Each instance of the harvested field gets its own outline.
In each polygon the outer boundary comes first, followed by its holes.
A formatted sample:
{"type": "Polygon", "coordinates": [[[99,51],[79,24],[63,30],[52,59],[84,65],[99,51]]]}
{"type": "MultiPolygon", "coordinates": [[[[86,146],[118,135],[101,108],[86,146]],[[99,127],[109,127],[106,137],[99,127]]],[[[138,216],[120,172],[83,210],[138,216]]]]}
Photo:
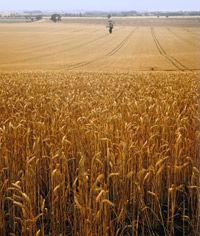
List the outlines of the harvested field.
{"type": "Polygon", "coordinates": [[[151,25],[146,18],[146,25],[135,23],[134,19],[126,20],[120,19],[120,23],[115,26],[113,34],[109,35],[104,25],[101,23],[69,22],[66,18],[64,22],[56,24],[46,21],[29,24],[0,24],[1,39],[0,44],[0,154],[0,235],[58,236],[162,236],[199,236],[200,197],[199,192],[200,167],[199,156],[199,90],[200,66],[199,53],[200,43],[197,23],[183,19],[175,25],[165,24],[157,19],[151,19],[151,25]]]}

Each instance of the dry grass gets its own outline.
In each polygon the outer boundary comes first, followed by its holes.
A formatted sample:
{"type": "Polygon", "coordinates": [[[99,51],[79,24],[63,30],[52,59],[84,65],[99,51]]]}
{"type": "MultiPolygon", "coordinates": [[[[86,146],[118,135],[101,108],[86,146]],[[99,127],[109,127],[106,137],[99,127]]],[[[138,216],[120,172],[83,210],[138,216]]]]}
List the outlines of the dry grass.
{"type": "Polygon", "coordinates": [[[18,73],[0,75],[0,216],[0,235],[78,235],[82,236],[157,235],[198,235],[199,229],[199,169],[198,160],[199,156],[198,77],[194,73],[110,74],[18,73]]]}

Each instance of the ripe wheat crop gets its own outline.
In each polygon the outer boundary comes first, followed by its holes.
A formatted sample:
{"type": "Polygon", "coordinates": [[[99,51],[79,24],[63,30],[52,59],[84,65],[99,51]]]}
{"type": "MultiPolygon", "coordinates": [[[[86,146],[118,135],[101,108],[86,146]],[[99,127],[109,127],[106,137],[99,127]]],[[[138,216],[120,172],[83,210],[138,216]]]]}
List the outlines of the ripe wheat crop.
{"type": "Polygon", "coordinates": [[[109,236],[132,235],[136,236],[159,235],[199,235],[199,156],[199,132],[198,101],[199,97],[198,84],[198,76],[193,73],[112,74],[84,73],[80,74],[48,73],[15,73],[0,75],[0,235],[10,235],[39,236],[50,235],[109,236]]]}

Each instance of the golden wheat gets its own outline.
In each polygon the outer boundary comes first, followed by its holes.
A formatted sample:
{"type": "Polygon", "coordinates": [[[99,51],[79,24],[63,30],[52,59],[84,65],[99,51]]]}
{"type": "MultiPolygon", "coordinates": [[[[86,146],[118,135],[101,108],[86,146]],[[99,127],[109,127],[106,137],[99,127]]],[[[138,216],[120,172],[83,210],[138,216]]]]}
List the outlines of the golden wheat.
{"type": "Polygon", "coordinates": [[[132,235],[179,235],[198,235],[199,229],[199,182],[200,172],[198,163],[199,153],[198,82],[198,75],[193,73],[147,73],[123,74],[79,73],[29,73],[0,74],[0,217],[0,235],[53,235],[107,236],[132,235]]]}

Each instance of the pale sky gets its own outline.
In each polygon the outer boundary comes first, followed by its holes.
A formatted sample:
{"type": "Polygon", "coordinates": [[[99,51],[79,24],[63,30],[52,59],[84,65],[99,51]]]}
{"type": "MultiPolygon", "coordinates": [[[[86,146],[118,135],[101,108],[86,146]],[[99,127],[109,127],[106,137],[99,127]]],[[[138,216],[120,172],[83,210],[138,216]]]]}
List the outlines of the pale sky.
{"type": "Polygon", "coordinates": [[[164,11],[168,11],[191,10],[200,10],[200,0],[136,0],[78,0],[0,0],[0,11],[13,10],[11,11],[28,10],[34,10],[65,11],[88,10],[123,11],[129,10],[146,11],[155,11],[159,10],[164,11]]]}

